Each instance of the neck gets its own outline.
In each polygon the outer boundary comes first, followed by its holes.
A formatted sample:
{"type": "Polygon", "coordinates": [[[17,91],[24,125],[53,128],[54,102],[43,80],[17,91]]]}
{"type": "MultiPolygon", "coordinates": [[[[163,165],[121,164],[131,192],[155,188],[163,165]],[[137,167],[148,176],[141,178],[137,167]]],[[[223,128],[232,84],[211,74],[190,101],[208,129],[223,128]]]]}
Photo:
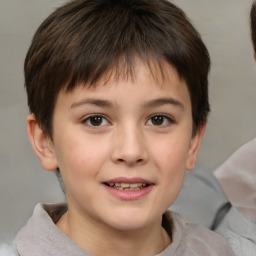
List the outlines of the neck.
{"type": "Polygon", "coordinates": [[[79,246],[86,251],[96,256],[102,255],[107,256],[114,256],[121,255],[125,256],[144,255],[154,255],[158,254],[166,248],[171,242],[170,238],[167,233],[161,225],[161,218],[148,227],[136,230],[117,230],[108,226],[102,226],[102,224],[93,219],[86,221],[80,216],[69,211],[67,211],[57,223],[57,227],[68,236],[79,246]]]}

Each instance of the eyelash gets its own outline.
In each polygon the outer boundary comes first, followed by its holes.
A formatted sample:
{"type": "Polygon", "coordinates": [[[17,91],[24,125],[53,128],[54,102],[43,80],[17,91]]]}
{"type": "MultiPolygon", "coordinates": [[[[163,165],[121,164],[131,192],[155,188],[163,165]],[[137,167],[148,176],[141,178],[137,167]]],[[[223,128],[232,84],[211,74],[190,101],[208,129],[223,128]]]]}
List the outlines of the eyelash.
{"type": "Polygon", "coordinates": [[[174,119],[167,115],[163,114],[155,114],[151,116],[150,116],[147,122],[145,123],[147,123],[151,120],[152,125],[151,123],[150,126],[163,127],[167,126],[171,124],[174,124],[175,123],[174,119]],[[164,124],[161,123],[160,125],[154,124],[152,123],[152,119],[155,118],[157,118],[155,117],[162,118],[162,120],[164,124]]]}
{"type": "MultiPolygon", "coordinates": [[[[102,121],[104,120],[107,121],[108,125],[110,123],[106,117],[104,115],[100,114],[94,114],[92,115],[91,115],[82,120],[83,125],[84,124],[86,124],[90,127],[95,128],[100,127],[102,126],[102,122],[99,125],[93,125],[92,123],[88,124],[90,123],[88,122],[92,122],[92,118],[100,118],[101,120],[102,121]]],[[[103,124],[103,126],[106,126],[106,124],[103,124]]]]}
{"type": "MultiPolygon", "coordinates": [[[[174,119],[167,115],[163,114],[154,114],[149,117],[146,123],[147,125],[151,126],[162,127],[167,126],[171,124],[175,123],[174,119]],[[159,124],[154,124],[153,118],[157,118],[159,119],[154,121],[161,121],[163,122],[158,125],[159,124]],[[151,124],[148,124],[149,121],[151,121],[151,124]]],[[[111,124],[105,116],[101,114],[95,114],[88,116],[82,120],[82,123],[88,125],[89,127],[96,128],[103,126],[107,126],[109,124],[111,124]],[[93,120],[97,122],[97,121],[101,122],[98,124],[100,125],[92,124],[92,118],[98,118],[98,120],[93,120]],[[103,125],[102,124],[103,121],[103,125]]]]}

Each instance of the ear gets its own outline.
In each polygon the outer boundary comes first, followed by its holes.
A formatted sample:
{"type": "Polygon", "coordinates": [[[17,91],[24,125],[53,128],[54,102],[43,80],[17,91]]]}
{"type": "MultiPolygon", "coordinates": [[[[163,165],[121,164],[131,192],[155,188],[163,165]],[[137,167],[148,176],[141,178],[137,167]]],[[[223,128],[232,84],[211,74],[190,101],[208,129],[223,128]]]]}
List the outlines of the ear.
{"type": "Polygon", "coordinates": [[[192,137],[190,145],[187,159],[186,168],[188,170],[192,170],[194,167],[196,162],[199,149],[202,139],[205,129],[205,123],[198,128],[198,129],[195,135],[192,137]]]}
{"type": "Polygon", "coordinates": [[[55,155],[53,143],[49,136],[45,134],[39,125],[35,118],[34,114],[29,114],[27,117],[27,128],[28,136],[33,147],[34,151],[40,160],[43,168],[50,171],[55,170],[58,168],[58,164],[55,155]]]}

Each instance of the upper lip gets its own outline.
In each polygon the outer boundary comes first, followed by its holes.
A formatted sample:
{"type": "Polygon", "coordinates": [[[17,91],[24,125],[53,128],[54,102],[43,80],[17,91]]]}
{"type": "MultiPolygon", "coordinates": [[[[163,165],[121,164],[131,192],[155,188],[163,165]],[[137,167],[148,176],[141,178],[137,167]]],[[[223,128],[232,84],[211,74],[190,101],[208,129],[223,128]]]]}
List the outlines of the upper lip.
{"type": "Polygon", "coordinates": [[[146,179],[138,177],[126,178],[128,177],[117,177],[109,180],[107,180],[102,183],[126,183],[130,184],[135,183],[141,183],[152,184],[154,183],[146,179]]]}

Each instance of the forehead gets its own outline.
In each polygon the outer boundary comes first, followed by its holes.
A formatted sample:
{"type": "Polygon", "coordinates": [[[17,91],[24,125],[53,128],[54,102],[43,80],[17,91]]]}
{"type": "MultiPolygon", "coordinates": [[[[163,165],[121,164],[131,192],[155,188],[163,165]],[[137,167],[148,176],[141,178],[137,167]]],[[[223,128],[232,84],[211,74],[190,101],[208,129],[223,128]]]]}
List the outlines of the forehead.
{"type": "Polygon", "coordinates": [[[76,106],[76,103],[84,100],[88,102],[88,99],[109,100],[116,103],[114,105],[122,104],[124,101],[126,104],[141,105],[145,105],[147,100],[149,102],[158,98],[165,99],[163,98],[171,97],[174,101],[181,102],[181,105],[191,105],[189,92],[186,84],[184,80],[180,78],[175,68],[164,62],[160,63],[147,63],[138,60],[133,68],[133,72],[128,73],[123,71],[117,73],[117,69],[114,69],[103,75],[98,81],[93,84],[80,83],[72,91],[61,91],[58,97],[57,103],[61,103],[63,105],[65,101],[67,105],[76,106]]]}

